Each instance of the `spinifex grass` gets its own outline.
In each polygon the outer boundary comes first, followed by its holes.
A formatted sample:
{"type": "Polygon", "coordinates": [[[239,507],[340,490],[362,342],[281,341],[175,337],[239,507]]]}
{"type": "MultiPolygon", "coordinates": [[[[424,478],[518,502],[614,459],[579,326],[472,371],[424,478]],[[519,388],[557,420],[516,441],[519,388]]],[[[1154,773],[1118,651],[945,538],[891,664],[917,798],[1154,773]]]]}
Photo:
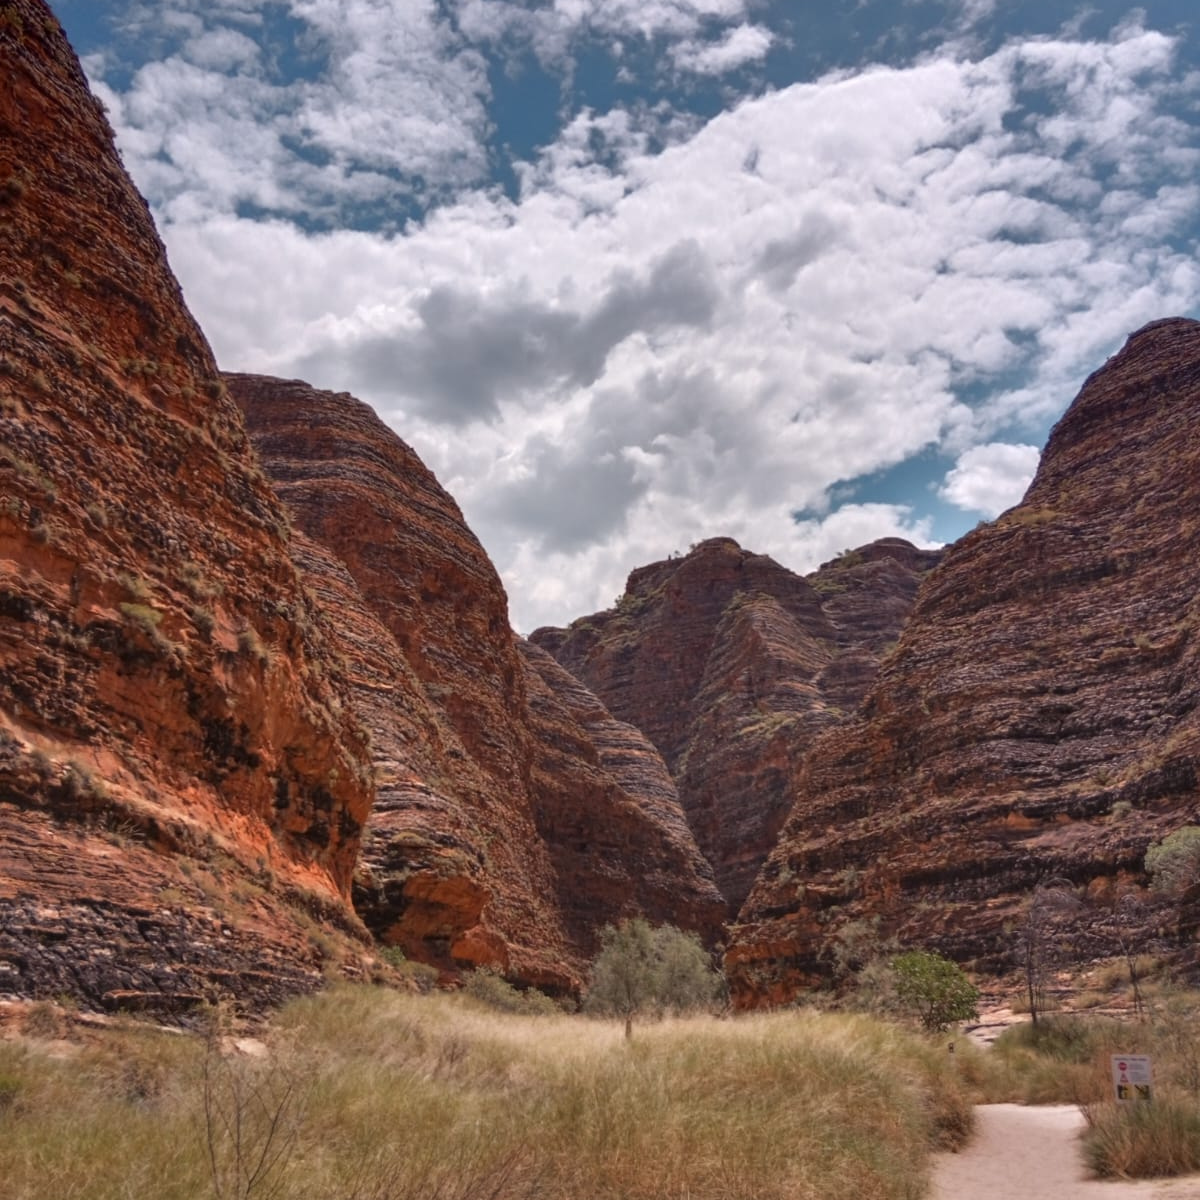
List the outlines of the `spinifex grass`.
{"type": "Polygon", "coordinates": [[[1064,1016],[1045,1021],[1036,1029],[1027,1023],[1006,1032],[990,1054],[970,1058],[969,1080],[981,1097],[993,1101],[1079,1104],[1089,1124],[1083,1141],[1084,1157],[1096,1175],[1149,1177],[1200,1171],[1200,1013],[1195,1008],[1195,993],[1165,994],[1150,1018],[1143,1022],[1123,1021],[1094,1016],[1064,1016]],[[1110,1064],[1113,1054],[1145,1054],[1151,1057],[1154,1073],[1153,1101],[1115,1102],[1110,1064]]]}
{"type": "Polygon", "coordinates": [[[732,1020],[697,1018],[640,1026],[627,1044],[620,1024],[563,1016],[528,1017],[486,1012],[456,998],[406,996],[377,989],[340,987],[295,1003],[278,1015],[267,1038],[270,1054],[261,1061],[220,1057],[196,1038],[121,1030],[62,1061],[36,1048],[1,1047],[0,1175],[12,1200],[227,1197],[281,1197],[287,1200],[511,1200],[535,1196],[553,1200],[726,1200],[913,1198],[921,1195],[928,1150],[964,1136],[971,1113],[945,1049],[866,1018],[789,1013],[732,1020]]]}

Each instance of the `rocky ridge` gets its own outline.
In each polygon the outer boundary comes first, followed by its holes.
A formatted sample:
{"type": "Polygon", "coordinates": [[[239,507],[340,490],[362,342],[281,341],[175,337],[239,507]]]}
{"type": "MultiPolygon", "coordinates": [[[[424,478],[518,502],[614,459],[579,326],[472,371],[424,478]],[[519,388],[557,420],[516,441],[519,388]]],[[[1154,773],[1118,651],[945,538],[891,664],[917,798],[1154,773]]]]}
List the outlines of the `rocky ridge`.
{"type": "Polygon", "coordinates": [[[790,810],[794,777],[813,737],[851,713],[874,676],[881,658],[897,640],[923,574],[937,562],[940,552],[919,550],[898,539],[886,539],[841,556],[806,579],[724,537],[698,543],[689,554],[634,570],[616,607],[578,620],[567,629],[541,628],[530,637],[601,698],[616,717],[641,729],[662,754],[676,782],[689,823],[733,912],[740,906],[790,810]]]}
{"type": "Polygon", "coordinates": [[[714,936],[723,910],[713,879],[687,828],[669,775],[654,749],[537,649],[514,638],[508,623],[507,600],[495,570],[453,501],[412,450],[360,401],[295,382],[237,374],[226,376],[268,473],[304,535],[304,570],[336,628],[353,684],[355,710],[371,732],[378,791],[355,893],[358,910],[376,935],[422,960],[444,966],[487,965],[554,991],[577,991],[600,925],[639,912],[714,936]]]}
{"type": "Polygon", "coordinates": [[[1176,318],[1147,325],[1087,383],[1051,435],[1036,477],[1020,505],[956,543],[924,584],[909,623],[857,717],[822,736],[803,767],[792,813],[742,912],[726,962],[740,1005],[783,1002],[826,972],[822,954],[848,921],[878,921],[880,931],[990,968],[1003,965],[1012,950],[1011,927],[1033,887],[1050,877],[1073,881],[1102,904],[1136,883],[1147,844],[1200,816],[1197,763],[1200,747],[1200,575],[1200,323],[1176,318]]]}
{"type": "Polygon", "coordinates": [[[0,363],[0,988],[36,995],[74,994],[92,1003],[172,1009],[228,994],[252,1003],[316,984],[329,953],[349,954],[364,934],[348,903],[361,830],[374,796],[365,739],[345,702],[346,682],[290,557],[288,519],[258,465],[202,334],[188,314],[147,210],[121,166],[107,123],[54,16],[41,0],[11,0],[0,33],[0,363]]]}

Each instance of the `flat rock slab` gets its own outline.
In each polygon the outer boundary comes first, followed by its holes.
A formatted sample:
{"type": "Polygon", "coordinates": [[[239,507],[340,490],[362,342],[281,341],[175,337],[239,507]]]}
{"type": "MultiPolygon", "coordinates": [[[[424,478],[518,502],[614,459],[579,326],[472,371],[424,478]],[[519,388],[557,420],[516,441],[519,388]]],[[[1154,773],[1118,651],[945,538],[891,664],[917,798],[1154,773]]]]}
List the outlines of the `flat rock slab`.
{"type": "Polygon", "coordinates": [[[936,1156],[931,1200],[1200,1200],[1200,1176],[1160,1181],[1100,1181],[1088,1178],[1077,1141],[1085,1123],[1081,1112],[1074,1105],[1040,1106],[999,1104],[976,1106],[976,1135],[964,1151],[936,1156]]]}

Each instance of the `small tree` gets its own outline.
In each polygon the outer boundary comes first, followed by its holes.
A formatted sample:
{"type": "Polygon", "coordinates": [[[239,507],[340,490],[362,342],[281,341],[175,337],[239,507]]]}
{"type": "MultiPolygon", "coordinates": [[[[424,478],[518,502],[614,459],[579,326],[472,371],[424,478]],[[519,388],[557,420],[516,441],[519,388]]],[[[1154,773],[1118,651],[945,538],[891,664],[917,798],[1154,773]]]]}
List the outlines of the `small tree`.
{"type": "Polygon", "coordinates": [[[624,1017],[626,1037],[631,1039],[634,1016],[648,1012],[682,1012],[704,1007],[712,1001],[720,987],[721,979],[696,935],[683,932],[672,926],[652,927],[644,918],[635,918],[614,926],[605,926],[600,935],[601,949],[593,964],[591,981],[584,1005],[585,1011],[624,1017]]]}
{"type": "Polygon", "coordinates": [[[917,1014],[925,1030],[933,1032],[944,1031],[951,1022],[975,1018],[978,1014],[979,992],[956,964],[934,952],[910,951],[898,956],[892,962],[899,1000],[917,1014]]]}

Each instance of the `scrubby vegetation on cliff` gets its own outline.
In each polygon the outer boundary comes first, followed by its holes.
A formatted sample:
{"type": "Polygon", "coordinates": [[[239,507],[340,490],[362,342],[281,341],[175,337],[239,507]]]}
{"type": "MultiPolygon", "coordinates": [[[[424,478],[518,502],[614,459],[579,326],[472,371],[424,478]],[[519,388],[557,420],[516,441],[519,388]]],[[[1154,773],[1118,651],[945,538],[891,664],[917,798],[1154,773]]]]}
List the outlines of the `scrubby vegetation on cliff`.
{"type": "MultiPolygon", "coordinates": [[[[797,1012],[729,1020],[696,1017],[655,1023],[626,1044],[620,1023],[563,1016],[516,1016],[483,1010],[464,997],[405,995],[377,988],[343,986],[293,1003],[275,1018],[256,1057],[222,1043],[132,1024],[85,1034],[85,1042],[0,1042],[0,1175],[11,1200],[236,1197],[493,1200],[527,1197],[604,1200],[689,1196],[695,1200],[911,1198],[921,1195],[930,1148],[960,1142],[970,1127],[969,1102],[945,1048],[868,1018],[797,1012]]],[[[40,1034],[55,1033],[53,1015],[46,1006],[33,1012],[40,1034]]]]}

